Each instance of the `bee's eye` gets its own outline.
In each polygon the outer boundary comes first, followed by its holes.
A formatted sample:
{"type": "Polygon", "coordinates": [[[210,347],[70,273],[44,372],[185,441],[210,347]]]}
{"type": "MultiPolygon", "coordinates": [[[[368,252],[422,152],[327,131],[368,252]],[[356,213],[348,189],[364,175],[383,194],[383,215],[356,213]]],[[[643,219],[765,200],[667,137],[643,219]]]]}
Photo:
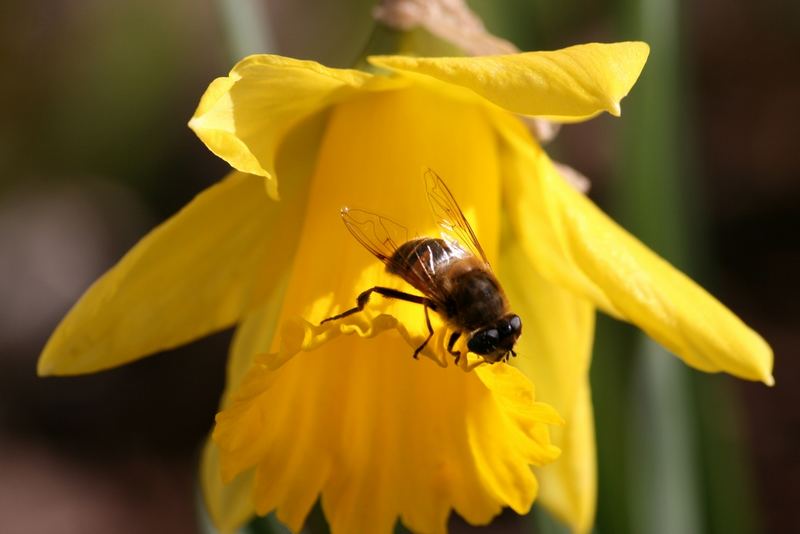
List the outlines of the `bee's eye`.
{"type": "Polygon", "coordinates": [[[468,342],[468,347],[470,351],[476,354],[486,355],[491,353],[496,349],[500,336],[498,329],[493,328],[488,329],[477,332],[468,342]]]}
{"type": "Polygon", "coordinates": [[[514,332],[520,332],[522,327],[520,317],[517,315],[513,315],[509,322],[510,326],[514,332]]]}

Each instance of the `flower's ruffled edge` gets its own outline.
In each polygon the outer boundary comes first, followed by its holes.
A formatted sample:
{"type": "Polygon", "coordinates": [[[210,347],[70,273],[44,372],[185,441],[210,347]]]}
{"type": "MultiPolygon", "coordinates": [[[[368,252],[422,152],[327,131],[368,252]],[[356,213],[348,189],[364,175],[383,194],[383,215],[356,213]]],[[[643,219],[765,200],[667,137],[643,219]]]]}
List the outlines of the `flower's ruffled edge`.
{"type": "MultiPolygon", "coordinates": [[[[265,401],[262,396],[272,389],[278,371],[302,351],[312,351],[342,334],[370,338],[398,327],[397,319],[381,313],[370,319],[349,316],[346,325],[324,325],[319,328],[300,319],[284,326],[280,353],[257,357],[242,385],[234,394],[229,409],[218,415],[213,447],[218,447],[222,450],[236,451],[250,442],[237,428],[242,427],[237,417],[252,417],[252,407],[265,401]]],[[[493,366],[479,366],[470,375],[476,377],[492,395],[508,424],[515,426],[515,432],[523,432],[516,438],[530,440],[531,450],[516,450],[528,464],[538,466],[553,461],[561,451],[551,443],[546,425],[563,425],[563,420],[551,406],[535,401],[532,384],[517,370],[504,364],[493,366]],[[525,383],[525,392],[520,390],[521,380],[525,383]]],[[[226,495],[239,494],[248,486],[254,487],[250,474],[255,467],[247,469],[242,459],[237,458],[227,463],[224,457],[210,458],[209,467],[222,469],[222,483],[231,483],[235,488],[226,495]]],[[[501,504],[510,505],[519,513],[526,513],[535,496],[538,485],[528,473],[525,479],[534,486],[523,491],[521,487],[505,488],[518,497],[501,504]]],[[[484,524],[500,509],[490,513],[488,508],[476,515],[463,505],[463,499],[455,498],[451,505],[470,522],[484,524]]],[[[303,518],[296,511],[282,512],[279,506],[278,517],[286,519],[293,528],[299,528],[303,518]]],[[[486,489],[497,496],[507,494],[497,486],[486,489]]],[[[332,501],[328,501],[326,514],[337,514],[332,501]]],[[[259,513],[267,513],[273,508],[258,504],[259,513]]],[[[256,457],[251,449],[244,455],[253,461],[256,457]]],[[[227,494],[216,491],[217,499],[227,494]]],[[[430,365],[423,362],[414,362],[413,365],[430,365]]],[[[404,521],[412,519],[403,515],[404,521]]],[[[336,478],[341,481],[341,473],[336,478]]]]}
{"type": "MultiPolygon", "coordinates": [[[[315,325],[300,317],[288,321],[282,326],[280,336],[281,343],[278,352],[259,355],[255,361],[265,366],[270,370],[275,370],[300,351],[311,351],[341,335],[356,335],[364,339],[372,338],[391,330],[397,331],[409,346],[409,358],[413,354],[413,350],[422,344],[426,337],[412,332],[397,318],[387,313],[372,314],[361,312],[336,321],[319,325],[315,325]]],[[[444,368],[454,361],[454,356],[447,353],[445,345],[453,331],[432,318],[432,322],[435,326],[433,335],[419,355],[430,359],[439,366],[444,368]]],[[[483,364],[490,365],[480,356],[467,352],[466,341],[462,337],[453,348],[468,356],[460,358],[458,365],[463,371],[468,372],[483,364]]]]}

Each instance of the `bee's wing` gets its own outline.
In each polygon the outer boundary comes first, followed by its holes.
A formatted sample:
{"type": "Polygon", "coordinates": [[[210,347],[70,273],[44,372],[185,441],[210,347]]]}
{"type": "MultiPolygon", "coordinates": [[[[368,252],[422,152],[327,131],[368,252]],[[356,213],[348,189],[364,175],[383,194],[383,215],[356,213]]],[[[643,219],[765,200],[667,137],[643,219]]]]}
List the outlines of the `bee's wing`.
{"type": "Polygon", "coordinates": [[[388,263],[398,247],[409,240],[407,228],[386,217],[362,210],[344,207],[341,211],[341,217],[348,230],[363,246],[384,263],[388,263]]]}
{"type": "Polygon", "coordinates": [[[341,213],[342,219],[350,233],[368,250],[379,259],[390,267],[392,271],[416,288],[437,302],[442,302],[446,296],[436,282],[438,263],[432,259],[442,250],[433,250],[430,245],[420,244],[426,250],[416,249],[415,253],[403,258],[396,258],[394,254],[400,246],[409,241],[409,234],[406,227],[384,216],[358,209],[342,208],[341,213]],[[426,258],[420,262],[421,257],[426,258]]]}
{"type": "Polygon", "coordinates": [[[456,242],[461,248],[465,247],[477,257],[482,258],[488,268],[489,262],[475,234],[448,187],[441,178],[432,169],[427,169],[424,175],[428,200],[432,211],[439,225],[445,232],[445,237],[456,242]]]}

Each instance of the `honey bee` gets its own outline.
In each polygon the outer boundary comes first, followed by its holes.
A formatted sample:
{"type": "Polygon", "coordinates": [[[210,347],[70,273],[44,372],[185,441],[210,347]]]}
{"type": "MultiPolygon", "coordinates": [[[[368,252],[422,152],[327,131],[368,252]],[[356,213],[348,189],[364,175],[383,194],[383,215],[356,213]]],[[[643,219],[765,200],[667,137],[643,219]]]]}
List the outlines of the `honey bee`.
{"type": "Polygon", "coordinates": [[[471,227],[446,184],[435,172],[429,169],[424,174],[427,196],[432,211],[442,231],[441,237],[418,237],[410,239],[406,228],[388,218],[365,211],[345,207],[341,211],[342,220],[354,238],[386,265],[387,272],[399,276],[424,295],[416,295],[388,287],[375,286],[358,294],[356,306],[324,320],[319,324],[340,319],[363,310],[373,293],[388,297],[422,305],[429,335],[412,355],[416,359],[435,333],[429,315],[429,310],[438,313],[453,331],[448,341],[447,350],[458,362],[462,354],[453,347],[462,335],[466,337],[468,351],[481,356],[490,363],[509,360],[509,355],[517,356],[513,348],[521,333],[522,325],[520,317],[510,311],[508,300],[489,263],[484,252],[471,227]]]}

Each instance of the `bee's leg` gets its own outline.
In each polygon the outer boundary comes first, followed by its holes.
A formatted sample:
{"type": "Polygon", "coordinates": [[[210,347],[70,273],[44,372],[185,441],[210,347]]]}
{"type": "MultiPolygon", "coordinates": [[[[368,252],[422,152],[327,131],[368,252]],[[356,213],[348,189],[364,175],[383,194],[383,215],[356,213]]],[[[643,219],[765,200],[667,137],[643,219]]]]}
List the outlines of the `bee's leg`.
{"type": "Polygon", "coordinates": [[[427,328],[428,328],[429,334],[423,343],[415,350],[413,355],[414,359],[418,359],[420,353],[434,335],[434,331],[430,321],[428,310],[430,306],[426,303],[423,303],[424,310],[427,328]]]}
{"type": "Polygon", "coordinates": [[[450,337],[448,342],[447,349],[449,353],[455,356],[455,364],[459,363],[461,355],[461,351],[454,351],[453,348],[455,344],[461,335],[461,331],[457,331],[452,333],[450,337]]]}
{"type": "Polygon", "coordinates": [[[419,304],[426,306],[426,318],[428,307],[436,311],[436,305],[428,298],[403,292],[395,289],[378,286],[375,286],[359,294],[357,298],[357,306],[339,314],[324,319],[320,324],[343,318],[363,310],[369,300],[372,293],[377,293],[387,298],[393,298],[419,304]]]}

